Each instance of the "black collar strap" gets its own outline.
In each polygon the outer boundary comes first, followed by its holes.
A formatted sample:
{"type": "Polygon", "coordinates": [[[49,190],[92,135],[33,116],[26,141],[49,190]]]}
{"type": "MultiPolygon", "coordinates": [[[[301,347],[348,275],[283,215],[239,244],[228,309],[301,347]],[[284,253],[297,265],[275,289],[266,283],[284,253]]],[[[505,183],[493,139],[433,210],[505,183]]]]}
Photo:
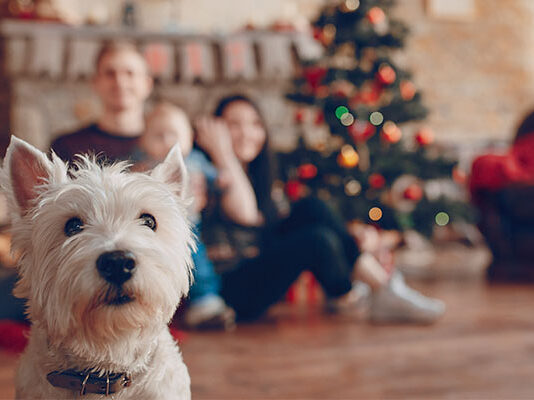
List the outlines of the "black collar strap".
{"type": "Polygon", "coordinates": [[[117,373],[107,374],[103,376],[85,371],[72,370],[54,371],[47,375],[47,379],[49,383],[56,387],[78,391],[82,395],[89,393],[109,395],[115,393],[124,387],[130,386],[131,380],[129,376],[125,373],[117,373]]]}

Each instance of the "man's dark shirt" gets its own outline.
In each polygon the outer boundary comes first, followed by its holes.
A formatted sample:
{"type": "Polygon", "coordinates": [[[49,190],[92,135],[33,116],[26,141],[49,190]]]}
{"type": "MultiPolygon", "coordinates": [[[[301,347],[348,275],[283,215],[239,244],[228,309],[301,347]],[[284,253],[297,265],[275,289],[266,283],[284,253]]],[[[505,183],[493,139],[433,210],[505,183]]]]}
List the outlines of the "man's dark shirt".
{"type": "Polygon", "coordinates": [[[62,159],[66,161],[73,161],[75,154],[86,153],[94,154],[101,158],[111,161],[127,160],[137,146],[139,136],[133,137],[127,137],[119,136],[103,130],[94,123],[74,132],[59,137],[51,144],[51,149],[62,159]]]}

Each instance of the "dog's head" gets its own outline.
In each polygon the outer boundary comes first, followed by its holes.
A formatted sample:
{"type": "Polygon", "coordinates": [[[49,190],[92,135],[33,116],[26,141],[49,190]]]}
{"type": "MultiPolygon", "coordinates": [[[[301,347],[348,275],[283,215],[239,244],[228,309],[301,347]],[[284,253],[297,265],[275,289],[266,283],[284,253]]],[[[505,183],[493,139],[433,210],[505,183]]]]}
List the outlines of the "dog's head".
{"type": "Polygon", "coordinates": [[[173,148],[163,163],[148,173],[129,173],[124,163],[103,166],[86,156],[82,156],[71,170],[54,154],[51,160],[43,153],[23,141],[13,137],[4,161],[2,185],[10,200],[13,224],[13,250],[20,255],[19,264],[20,279],[15,290],[16,295],[28,300],[28,314],[33,322],[45,328],[51,341],[84,341],[96,346],[129,334],[151,329],[169,321],[182,297],[187,294],[191,279],[191,253],[194,243],[186,213],[186,171],[179,148],[173,148]]]}

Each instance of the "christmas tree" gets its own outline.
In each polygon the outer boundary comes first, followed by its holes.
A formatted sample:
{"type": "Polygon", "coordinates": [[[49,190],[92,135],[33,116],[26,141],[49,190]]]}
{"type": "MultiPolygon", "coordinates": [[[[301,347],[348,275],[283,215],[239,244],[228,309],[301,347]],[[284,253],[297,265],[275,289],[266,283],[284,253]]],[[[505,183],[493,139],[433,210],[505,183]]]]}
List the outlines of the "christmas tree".
{"type": "Polygon", "coordinates": [[[420,121],[428,115],[409,73],[397,67],[391,57],[392,52],[403,47],[408,30],[404,24],[389,18],[386,12],[393,6],[393,0],[346,0],[336,4],[328,3],[314,23],[314,36],[324,47],[324,55],[318,60],[301,60],[301,71],[288,98],[297,104],[295,119],[300,131],[300,139],[296,151],[280,155],[286,192],[292,201],[314,194],[334,205],[347,220],[359,220],[377,225],[383,228],[403,230],[414,229],[430,237],[435,225],[444,225],[454,221],[470,219],[471,210],[461,197],[462,191],[453,182],[463,179],[453,161],[441,156],[435,145],[432,130],[420,126],[411,145],[404,139],[400,124],[410,121],[420,121]]]}

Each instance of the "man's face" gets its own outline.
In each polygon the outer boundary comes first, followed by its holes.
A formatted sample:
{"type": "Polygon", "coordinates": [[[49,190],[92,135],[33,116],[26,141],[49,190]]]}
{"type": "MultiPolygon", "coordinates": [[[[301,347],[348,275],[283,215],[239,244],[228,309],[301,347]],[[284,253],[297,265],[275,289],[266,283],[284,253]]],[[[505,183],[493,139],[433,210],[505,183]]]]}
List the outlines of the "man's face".
{"type": "Polygon", "coordinates": [[[132,50],[124,49],[105,54],[100,61],[94,80],[94,88],[101,99],[104,107],[107,111],[116,112],[124,111],[142,106],[152,90],[152,79],[148,74],[146,65],[141,55],[132,50]]]}

